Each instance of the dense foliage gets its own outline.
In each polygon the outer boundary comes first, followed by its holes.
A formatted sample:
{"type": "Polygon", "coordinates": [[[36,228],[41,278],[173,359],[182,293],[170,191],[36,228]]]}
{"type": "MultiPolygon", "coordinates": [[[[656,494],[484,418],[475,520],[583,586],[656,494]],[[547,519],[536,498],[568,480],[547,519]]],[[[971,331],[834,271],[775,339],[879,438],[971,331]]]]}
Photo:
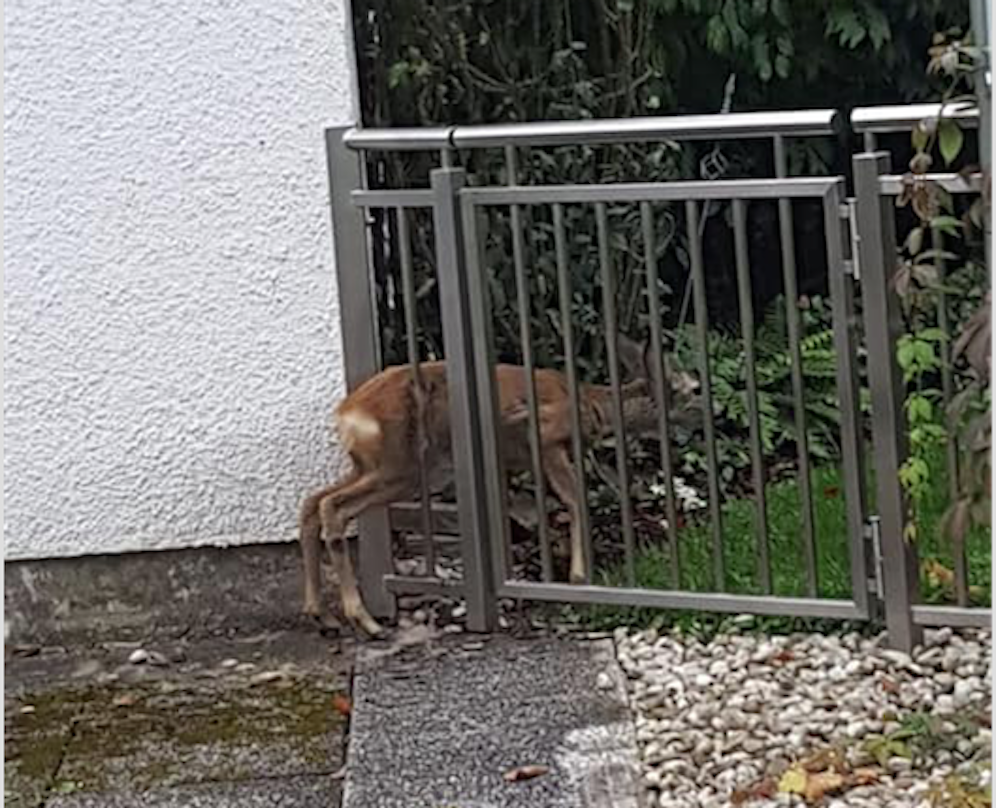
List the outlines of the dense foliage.
{"type": "Polygon", "coordinates": [[[512,0],[362,0],[354,5],[361,73],[364,122],[373,127],[718,111],[729,75],[737,75],[736,109],[837,107],[918,100],[931,94],[925,77],[926,55],[933,32],[967,26],[968,3],[945,0],[831,0],[821,3],[791,3],[786,0],[552,0],[543,4],[512,0]]]}

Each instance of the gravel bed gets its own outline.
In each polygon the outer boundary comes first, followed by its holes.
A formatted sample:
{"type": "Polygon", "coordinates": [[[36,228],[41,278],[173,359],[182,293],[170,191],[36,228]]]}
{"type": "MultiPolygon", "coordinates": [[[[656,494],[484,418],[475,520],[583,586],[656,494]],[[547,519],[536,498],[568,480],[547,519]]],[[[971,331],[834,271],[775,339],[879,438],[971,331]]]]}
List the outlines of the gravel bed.
{"type": "Polygon", "coordinates": [[[668,808],[807,805],[804,796],[779,792],[787,771],[811,771],[801,777],[829,777],[825,795],[809,794],[809,803],[838,808],[921,808],[930,805],[929,791],[953,774],[988,778],[991,743],[990,631],[928,631],[924,645],[910,656],[884,647],[884,637],[801,635],[767,637],[742,634],[722,635],[707,643],[655,632],[619,629],[614,633],[619,661],[628,678],[650,804],[668,808]],[[922,727],[905,739],[912,721],[922,727]],[[875,759],[876,742],[883,765],[875,759]],[[886,747],[883,737],[897,743],[886,747]]]}

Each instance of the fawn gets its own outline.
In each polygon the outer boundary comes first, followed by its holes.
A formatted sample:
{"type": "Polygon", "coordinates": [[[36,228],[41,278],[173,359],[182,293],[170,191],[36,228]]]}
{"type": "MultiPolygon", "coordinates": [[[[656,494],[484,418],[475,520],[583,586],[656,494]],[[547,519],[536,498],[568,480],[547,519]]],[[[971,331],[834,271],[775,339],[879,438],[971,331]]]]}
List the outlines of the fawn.
{"type": "MultiPolygon", "coordinates": [[[[345,538],[348,523],[367,509],[417,497],[420,486],[416,420],[421,409],[425,442],[423,458],[429,491],[442,491],[453,477],[445,361],[420,363],[420,391],[416,389],[410,365],[391,366],[364,382],[337,407],[336,420],[342,444],[352,459],[354,469],[345,480],[315,492],[304,500],[299,520],[304,572],[304,614],[322,619],[320,554],[323,532],[340,585],[341,602],[345,619],[373,637],[383,631],[362,602],[345,538]]],[[[575,471],[571,461],[570,397],[566,376],[557,370],[536,369],[535,378],[543,472],[550,489],[568,510],[570,522],[570,580],[578,583],[586,578],[575,471]]],[[[527,377],[523,366],[502,364],[495,367],[502,462],[507,473],[531,469],[528,434],[527,377]]],[[[634,380],[622,385],[623,421],[628,435],[643,436],[657,434],[660,422],[658,406],[650,389],[646,347],[619,335],[620,362],[634,380]]],[[[613,398],[610,386],[586,384],[579,389],[580,419],[585,444],[612,435],[613,398]]],[[[671,392],[672,422],[689,424],[700,405],[694,395],[698,382],[686,373],[673,373],[666,360],[662,372],[671,392]]]]}

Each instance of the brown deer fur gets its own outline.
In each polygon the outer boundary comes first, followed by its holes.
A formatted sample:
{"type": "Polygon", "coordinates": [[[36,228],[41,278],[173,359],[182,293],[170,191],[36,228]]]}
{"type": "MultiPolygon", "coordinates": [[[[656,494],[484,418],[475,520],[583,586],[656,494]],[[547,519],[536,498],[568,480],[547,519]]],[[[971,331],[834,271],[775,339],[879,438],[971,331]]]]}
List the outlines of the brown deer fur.
{"type": "MultiPolygon", "coordinates": [[[[320,490],[304,499],[300,519],[304,577],[304,613],[322,618],[320,552],[323,531],[339,583],[344,617],[372,636],[382,630],[364,606],[345,541],[347,523],[371,507],[417,498],[420,488],[417,439],[417,393],[410,366],[390,366],[361,385],[340,404],[335,415],[341,441],[353,462],[354,469],[345,480],[320,490]]],[[[571,459],[570,400],[566,377],[556,370],[540,369],[534,372],[540,423],[542,468],[550,488],[568,510],[570,521],[570,579],[575,582],[586,579],[575,474],[571,459]]],[[[441,491],[453,479],[445,362],[427,362],[420,365],[424,424],[424,459],[430,491],[441,491]]],[[[511,472],[530,469],[526,375],[522,366],[499,365],[496,369],[500,424],[499,444],[505,469],[511,472]]],[[[623,420],[628,434],[645,435],[656,433],[659,423],[657,407],[646,382],[644,349],[620,337],[621,358],[630,370],[637,366],[640,378],[623,386],[623,420]]],[[[584,442],[596,441],[612,433],[612,394],[609,386],[581,385],[579,399],[584,442]]],[[[696,384],[688,375],[667,373],[678,420],[695,409],[690,398],[696,384]]]]}

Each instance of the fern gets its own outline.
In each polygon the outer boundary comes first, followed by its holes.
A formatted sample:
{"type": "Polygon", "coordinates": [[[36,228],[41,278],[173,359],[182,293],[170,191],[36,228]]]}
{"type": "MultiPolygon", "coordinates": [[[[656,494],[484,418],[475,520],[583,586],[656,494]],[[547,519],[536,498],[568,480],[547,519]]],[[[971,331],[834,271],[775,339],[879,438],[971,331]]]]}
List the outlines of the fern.
{"type": "MultiPolygon", "coordinates": [[[[755,333],[755,374],[758,390],[758,414],[762,447],[766,455],[789,454],[799,438],[796,430],[792,356],[789,345],[785,298],[779,297],[771,303],[755,333]]],[[[815,457],[829,461],[839,453],[840,413],[836,388],[837,356],[834,347],[830,310],[821,299],[812,299],[803,313],[803,336],[799,344],[801,361],[808,450],[815,457]]],[[[741,448],[750,427],[747,387],[747,366],[744,358],[742,336],[738,333],[714,330],[709,333],[707,341],[714,410],[722,462],[741,467],[749,463],[749,455],[741,448]]],[[[698,374],[701,361],[700,344],[694,326],[686,324],[674,336],[674,351],[679,367],[698,374]]]]}

